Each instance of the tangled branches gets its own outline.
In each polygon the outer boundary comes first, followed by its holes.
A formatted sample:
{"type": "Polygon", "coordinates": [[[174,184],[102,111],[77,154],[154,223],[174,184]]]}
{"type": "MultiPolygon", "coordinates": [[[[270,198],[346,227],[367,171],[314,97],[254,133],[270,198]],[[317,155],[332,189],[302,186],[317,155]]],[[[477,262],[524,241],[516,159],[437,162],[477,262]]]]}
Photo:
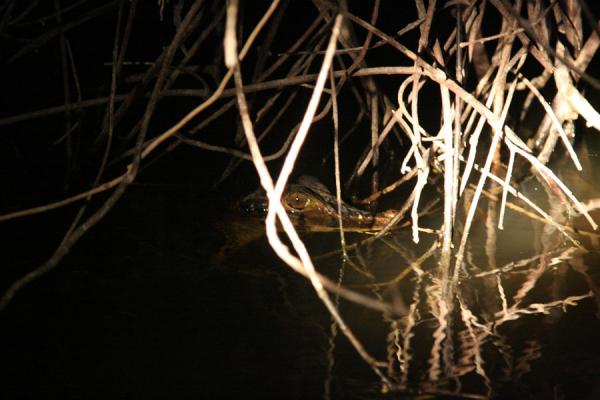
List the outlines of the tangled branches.
{"type": "MultiPolygon", "coordinates": [[[[595,293],[566,294],[543,302],[532,302],[528,297],[549,268],[573,260],[587,251],[580,237],[597,238],[590,203],[576,197],[550,156],[564,152],[577,171],[585,167],[574,145],[576,138],[600,131],[600,116],[583,91],[587,87],[599,90],[600,82],[586,72],[598,49],[600,26],[584,1],[460,1],[444,3],[414,0],[414,12],[400,15],[389,4],[316,0],[310,5],[275,0],[257,5],[231,0],[226,3],[198,1],[159,2],[161,24],[174,21],[167,43],[156,57],[134,63],[137,13],[148,8],[136,1],[112,1],[93,8],[93,1],[78,1],[39,18],[43,5],[20,9],[11,0],[4,3],[1,29],[13,38],[33,32],[22,27],[51,21],[55,26],[26,37],[27,45],[9,47],[6,68],[18,68],[35,50],[55,41],[59,42],[63,104],[25,112],[26,103],[0,119],[4,128],[60,117],[66,126],[57,141],[64,145],[68,171],[82,167],[75,150],[80,147],[96,164],[81,175],[91,188],[55,194],[60,200],[42,205],[3,210],[0,221],[16,220],[76,204],[80,207],[60,243],[47,260],[8,286],[0,302],[3,310],[20,289],[57,266],[79,240],[111,210],[148,164],[187,145],[229,157],[218,182],[234,175],[244,159],[252,162],[270,202],[264,228],[271,248],[290,267],[307,278],[339,328],[387,389],[418,388],[438,393],[460,392],[460,378],[474,371],[488,396],[494,388],[481,349],[496,342],[499,354],[508,355],[500,327],[529,314],[545,314],[557,307],[577,304],[595,293]],[[378,282],[369,261],[355,268],[368,272],[367,293],[354,290],[320,272],[280,201],[292,175],[307,167],[302,157],[312,150],[327,163],[332,152],[334,164],[327,175],[335,183],[343,265],[356,263],[361,244],[347,245],[342,214],[342,193],[375,211],[389,197],[403,198],[402,212],[368,242],[385,241],[408,213],[412,238],[396,246],[401,259],[387,285],[378,282]],[[73,51],[69,32],[94,20],[104,21],[114,19],[110,72],[92,80],[102,80],[101,97],[93,97],[73,51]],[[338,296],[381,311],[390,327],[387,362],[376,359],[362,343],[340,311],[338,296]],[[537,239],[538,252],[498,267],[498,253],[508,218],[519,218],[543,230],[537,239]],[[427,315],[433,322],[426,377],[417,386],[409,382],[409,372],[417,351],[411,350],[411,340],[427,315]],[[478,279],[496,292],[496,299],[479,313],[474,311],[478,279]],[[405,284],[408,275],[413,280],[407,308],[387,299],[392,287],[405,284]],[[307,142],[330,117],[332,136],[324,152],[307,142]],[[431,197],[443,197],[441,210],[424,213],[431,197]],[[573,214],[582,215],[588,225],[584,230],[571,227],[573,214]],[[531,185],[543,186],[545,198],[526,194],[531,185]],[[425,248],[419,255],[408,254],[422,245],[425,232],[425,248]],[[483,231],[474,220],[484,211],[483,231]],[[486,255],[482,261],[472,254],[477,247],[486,255]],[[215,135],[216,126],[227,126],[225,134],[215,135]],[[86,110],[102,110],[93,119],[86,110]],[[87,128],[86,139],[76,134],[87,128]]],[[[524,371],[540,351],[532,341],[526,356],[506,361],[524,371]]],[[[138,53],[148,58],[152,51],[138,53]]]]}

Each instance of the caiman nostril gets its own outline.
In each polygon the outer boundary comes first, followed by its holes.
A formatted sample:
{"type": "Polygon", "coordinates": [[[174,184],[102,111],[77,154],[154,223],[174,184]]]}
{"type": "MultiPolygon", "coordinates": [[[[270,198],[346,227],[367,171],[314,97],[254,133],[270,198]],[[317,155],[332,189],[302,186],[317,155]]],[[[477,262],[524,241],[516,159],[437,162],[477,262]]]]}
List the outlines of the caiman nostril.
{"type": "Polygon", "coordinates": [[[268,200],[263,193],[253,193],[240,201],[239,206],[240,210],[245,213],[251,215],[263,217],[267,214],[268,208],[268,200]]]}

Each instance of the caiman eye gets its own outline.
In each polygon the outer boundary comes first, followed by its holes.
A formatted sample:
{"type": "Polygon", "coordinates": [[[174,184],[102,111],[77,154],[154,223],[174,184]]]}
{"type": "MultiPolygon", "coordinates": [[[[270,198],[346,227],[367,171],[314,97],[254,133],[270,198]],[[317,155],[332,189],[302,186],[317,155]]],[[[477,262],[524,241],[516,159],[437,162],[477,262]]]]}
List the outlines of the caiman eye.
{"type": "Polygon", "coordinates": [[[285,201],[288,206],[293,209],[297,211],[302,211],[308,206],[310,202],[310,198],[306,195],[302,193],[291,193],[285,197],[285,201]]]}

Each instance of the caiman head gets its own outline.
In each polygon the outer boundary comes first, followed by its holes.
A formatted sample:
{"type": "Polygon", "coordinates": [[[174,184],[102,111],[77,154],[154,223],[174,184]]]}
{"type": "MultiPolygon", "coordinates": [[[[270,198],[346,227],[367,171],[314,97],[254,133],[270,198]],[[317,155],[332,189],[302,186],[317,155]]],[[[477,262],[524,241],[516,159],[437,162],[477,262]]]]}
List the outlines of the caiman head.
{"type": "MultiPolygon", "coordinates": [[[[282,196],[281,201],[296,229],[303,232],[335,232],[339,230],[339,222],[336,197],[329,192],[326,187],[315,178],[308,176],[303,176],[295,183],[289,184],[282,196]]],[[[220,264],[232,253],[264,235],[264,226],[262,222],[268,213],[268,198],[263,190],[258,190],[236,203],[229,216],[224,218],[218,225],[225,236],[225,243],[212,258],[212,264],[220,264]]],[[[398,211],[388,210],[375,215],[342,202],[341,209],[341,215],[344,232],[368,233],[382,230],[394,217],[398,211]]]]}
{"type": "MultiPolygon", "coordinates": [[[[337,201],[335,196],[331,194],[325,186],[315,178],[310,176],[301,176],[296,183],[288,185],[282,196],[281,201],[295,227],[300,231],[311,232],[331,232],[339,229],[339,223],[337,201]]],[[[377,220],[372,214],[346,204],[342,202],[341,209],[342,224],[345,231],[364,232],[372,230],[377,220]]],[[[264,191],[260,190],[249,195],[240,202],[240,207],[243,212],[258,217],[266,216],[268,209],[268,200],[264,191]]]]}

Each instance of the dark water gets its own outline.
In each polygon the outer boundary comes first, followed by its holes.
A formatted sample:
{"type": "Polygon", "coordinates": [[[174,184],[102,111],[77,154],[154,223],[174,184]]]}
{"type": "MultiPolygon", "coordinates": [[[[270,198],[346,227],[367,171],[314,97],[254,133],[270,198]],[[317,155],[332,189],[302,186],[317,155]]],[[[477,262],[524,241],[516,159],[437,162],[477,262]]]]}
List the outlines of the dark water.
{"type": "MultiPolygon", "coordinates": [[[[444,344],[450,344],[437,381],[432,383],[430,355],[437,323],[428,302],[435,276],[435,261],[429,260],[421,266],[425,274],[419,283],[412,271],[394,285],[364,286],[392,280],[430,247],[437,236],[424,233],[418,247],[411,242],[409,232],[403,231],[349,253],[357,268],[363,268],[373,276],[369,279],[346,264],[344,285],[408,308],[418,296],[417,321],[410,343],[408,369],[402,374],[391,334],[397,328],[404,332],[406,321],[342,301],[339,307],[346,321],[373,356],[389,363],[391,375],[408,390],[383,396],[379,379],[340,334],[336,339],[334,372],[328,373],[330,319],[308,282],[288,269],[273,254],[263,237],[238,247],[229,246],[226,252],[214,258],[228,241],[228,215],[223,198],[200,195],[182,187],[133,188],[112,214],[79,243],[58,269],[21,291],[2,316],[1,353],[5,368],[1,390],[4,398],[226,398],[241,397],[303,399],[322,398],[326,379],[330,375],[332,399],[407,398],[409,392],[427,391],[438,394],[452,392],[501,398],[564,399],[594,399],[600,397],[600,321],[598,317],[599,257],[595,243],[577,234],[587,251],[566,252],[573,246],[558,233],[543,230],[545,225],[517,212],[507,211],[505,230],[498,233],[494,258],[485,253],[485,215],[479,216],[472,233],[465,272],[459,289],[463,303],[487,331],[473,325],[485,378],[475,370],[474,344],[458,311],[454,316],[444,344]],[[501,323],[503,295],[509,309],[530,281],[530,287],[517,308],[533,312],[501,323]],[[505,268],[502,273],[486,274],[491,264],[505,268]],[[562,253],[567,255],[562,262],[546,262],[562,253]],[[543,314],[532,305],[550,303],[543,314]],[[559,303],[572,296],[584,296],[568,304],[559,303]]],[[[30,246],[7,248],[6,261],[16,262],[9,272],[18,277],[20,268],[44,260],[53,246],[44,239],[60,230],[56,223],[27,223],[29,227],[21,236],[7,239],[30,246]]],[[[313,256],[340,248],[337,234],[314,234],[303,236],[313,256]]],[[[569,178],[576,194],[584,199],[595,196],[593,167],[581,182],[569,178]]],[[[316,265],[323,273],[336,280],[341,262],[339,256],[316,257],[316,265]]],[[[522,191],[543,203],[543,188],[532,181],[522,191]]],[[[579,216],[566,223],[589,231],[579,216]]],[[[436,218],[423,218],[424,227],[436,227],[436,218]]],[[[364,235],[348,235],[350,244],[365,239],[364,235]]],[[[599,155],[590,151],[589,160],[596,163],[599,155]]]]}

